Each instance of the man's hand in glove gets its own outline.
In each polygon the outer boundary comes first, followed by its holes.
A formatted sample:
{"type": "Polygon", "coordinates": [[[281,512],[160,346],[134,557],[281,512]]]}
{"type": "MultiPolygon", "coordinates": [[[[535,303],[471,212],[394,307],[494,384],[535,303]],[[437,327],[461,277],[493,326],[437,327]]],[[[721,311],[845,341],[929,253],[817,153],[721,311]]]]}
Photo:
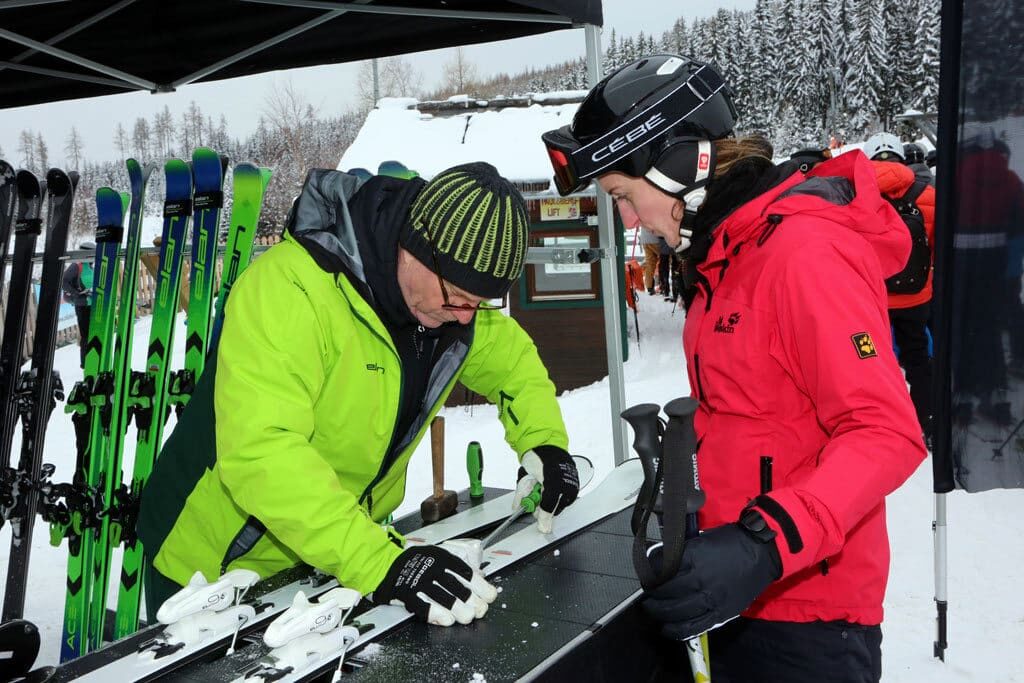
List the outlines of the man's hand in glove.
{"type": "Polygon", "coordinates": [[[553,524],[553,516],[559,513],[576,500],[579,490],[579,477],[576,465],[571,456],[564,450],[556,446],[544,445],[529,451],[522,457],[513,505],[513,509],[519,509],[521,500],[530,495],[535,485],[541,484],[541,497],[539,505],[534,512],[541,533],[551,533],[553,524]]]}
{"type": "Polygon", "coordinates": [[[407,548],[395,560],[384,579],[373,593],[373,601],[379,604],[395,604],[403,606],[421,620],[434,625],[450,626],[456,623],[467,624],[486,615],[489,604],[497,597],[497,591],[478,570],[479,559],[474,567],[442,546],[425,545],[407,548]]]}
{"type": "MultiPolygon", "coordinates": [[[[648,592],[643,606],[651,616],[664,624],[663,631],[670,637],[682,640],[698,635],[739,615],[775,580],[781,576],[782,567],[775,541],[775,532],[768,527],[760,513],[753,509],[745,509],[739,522],[713,528],[686,542],[679,572],[665,583],[648,592]]],[[[660,543],[650,549],[648,554],[657,566],[662,547],[660,543]]]]}

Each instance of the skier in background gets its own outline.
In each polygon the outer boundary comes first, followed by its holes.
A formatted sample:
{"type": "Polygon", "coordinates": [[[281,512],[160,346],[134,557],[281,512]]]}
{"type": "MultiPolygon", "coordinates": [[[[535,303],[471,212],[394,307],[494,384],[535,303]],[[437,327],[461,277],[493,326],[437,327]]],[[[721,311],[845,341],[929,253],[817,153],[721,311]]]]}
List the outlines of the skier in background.
{"type": "MultiPolygon", "coordinates": [[[[933,292],[932,272],[919,291],[907,293],[889,293],[888,298],[889,314],[892,325],[894,341],[899,350],[899,362],[904,369],[911,396],[926,443],[930,444],[932,439],[932,361],[929,351],[929,336],[927,328],[930,317],[933,292]]],[[[927,236],[931,265],[934,266],[934,230],[935,202],[934,177],[929,169],[922,164],[915,170],[908,165],[903,146],[898,137],[890,133],[877,133],[865,142],[864,152],[872,161],[880,191],[884,196],[897,201],[911,193],[915,195],[912,203],[919,213],[927,236]]]]}
{"type": "Polygon", "coordinates": [[[639,242],[642,246],[644,255],[643,274],[645,288],[648,294],[653,296],[655,293],[655,277],[658,273],[660,257],[660,239],[657,234],[641,226],[639,242]]]}
{"type": "MultiPolygon", "coordinates": [[[[903,267],[911,242],[898,214],[879,194],[871,164],[860,152],[844,154],[802,175],[795,160],[774,167],[772,146],[761,137],[731,138],[736,116],[730,90],[714,67],[684,57],[656,54],[621,67],[595,86],[579,107],[572,124],[543,135],[562,195],[581,190],[594,179],[616,202],[626,228],[640,223],[661,235],[687,259],[688,284],[697,289],[687,315],[683,339],[690,390],[700,403],[695,418],[701,486],[707,498],[699,516],[703,534],[686,542],[678,574],[648,592],[644,605],[673,638],[686,639],[708,631],[712,679],[718,683],[864,682],[880,680],[882,603],[889,569],[884,497],[903,483],[925,457],[919,426],[891,345],[884,278],[903,267]],[[759,476],[762,456],[773,458],[774,486],[759,476]]],[[[656,544],[648,552],[656,566],[665,548],[656,544]]]]}
{"type": "MultiPolygon", "coordinates": [[[[79,331],[80,366],[83,370],[88,340],[91,312],[93,281],[93,267],[91,263],[83,261],[79,263],[72,263],[65,269],[62,281],[62,289],[66,299],[74,307],[79,331]]],[[[88,251],[95,250],[95,243],[87,241],[78,245],[79,250],[88,251]]]]}
{"type": "Polygon", "coordinates": [[[185,412],[164,447],[144,492],[137,529],[151,560],[145,583],[149,615],[199,569],[210,581],[231,568],[249,568],[265,577],[303,562],[335,576],[344,585],[385,604],[396,601],[430,624],[467,623],[482,616],[497,593],[476,570],[440,546],[407,546],[385,523],[404,498],[408,461],[457,380],[497,404],[508,443],[520,457],[519,497],[540,482],[543,493],[536,516],[541,531],[550,531],[553,516],[572,503],[578,492],[578,476],[552,383],[528,335],[492,301],[504,298],[522,271],[527,247],[528,215],[522,195],[489,164],[471,163],[445,170],[430,181],[377,176],[365,181],[340,171],[312,170],[286,221],[284,240],[268,250],[241,275],[229,298],[215,363],[207,367],[185,412]]]}

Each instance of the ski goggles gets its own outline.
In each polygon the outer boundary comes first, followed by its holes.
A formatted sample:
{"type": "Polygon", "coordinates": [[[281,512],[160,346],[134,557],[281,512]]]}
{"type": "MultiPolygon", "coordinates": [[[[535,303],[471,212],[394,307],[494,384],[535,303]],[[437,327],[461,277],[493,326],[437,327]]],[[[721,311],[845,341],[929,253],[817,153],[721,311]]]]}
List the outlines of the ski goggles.
{"type": "Polygon", "coordinates": [[[620,172],[633,177],[642,177],[654,164],[664,146],[650,144],[662,139],[679,124],[690,117],[726,85],[712,71],[702,67],[689,76],[686,80],[642,112],[586,144],[581,144],[572,132],[572,126],[568,125],[542,134],[554,172],[554,178],[557,190],[563,196],[581,191],[598,175],[611,172],[620,172]]]}

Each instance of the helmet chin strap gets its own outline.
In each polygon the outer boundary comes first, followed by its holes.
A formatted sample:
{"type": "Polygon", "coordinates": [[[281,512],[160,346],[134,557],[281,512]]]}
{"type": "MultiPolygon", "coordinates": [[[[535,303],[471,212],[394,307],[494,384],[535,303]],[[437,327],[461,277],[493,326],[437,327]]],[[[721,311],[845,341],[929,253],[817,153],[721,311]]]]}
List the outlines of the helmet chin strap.
{"type": "Polygon", "coordinates": [[[685,253],[691,246],[696,218],[699,208],[703,205],[707,192],[706,183],[699,187],[691,189],[680,197],[683,203],[684,212],[679,224],[680,242],[675,251],[680,254],[685,253]]]}

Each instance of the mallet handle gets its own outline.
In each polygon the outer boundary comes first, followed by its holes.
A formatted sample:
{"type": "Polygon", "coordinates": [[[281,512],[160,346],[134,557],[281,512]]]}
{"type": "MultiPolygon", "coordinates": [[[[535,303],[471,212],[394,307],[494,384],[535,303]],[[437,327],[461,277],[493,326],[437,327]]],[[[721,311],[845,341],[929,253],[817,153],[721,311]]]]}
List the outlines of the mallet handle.
{"type": "Polygon", "coordinates": [[[433,494],[435,498],[441,498],[444,493],[444,416],[436,416],[433,420],[430,427],[433,485],[433,494]]]}

